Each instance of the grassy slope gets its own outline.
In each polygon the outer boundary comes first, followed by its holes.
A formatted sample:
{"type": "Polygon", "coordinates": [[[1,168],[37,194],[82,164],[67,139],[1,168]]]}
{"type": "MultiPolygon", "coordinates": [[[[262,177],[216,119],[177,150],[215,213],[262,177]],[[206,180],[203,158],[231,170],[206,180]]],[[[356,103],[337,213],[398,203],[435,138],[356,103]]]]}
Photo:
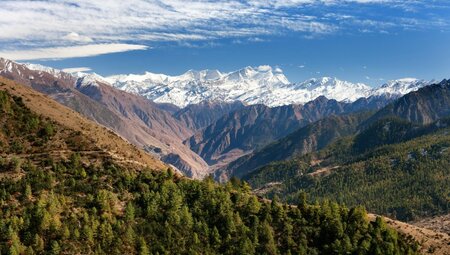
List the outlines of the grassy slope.
{"type": "MultiPolygon", "coordinates": [[[[36,114],[49,119],[56,124],[64,128],[75,132],[84,137],[84,139],[98,150],[108,154],[113,157],[118,161],[121,161],[126,164],[131,164],[146,165],[155,169],[161,169],[168,168],[163,163],[155,159],[151,156],[123,139],[113,132],[83,117],[79,114],[68,108],[54,101],[46,96],[27,87],[9,80],[0,77],[0,90],[9,92],[11,95],[21,97],[24,105],[36,114]]],[[[50,151],[56,149],[52,144],[50,151]]],[[[66,155],[71,153],[67,151],[66,155]]]]}

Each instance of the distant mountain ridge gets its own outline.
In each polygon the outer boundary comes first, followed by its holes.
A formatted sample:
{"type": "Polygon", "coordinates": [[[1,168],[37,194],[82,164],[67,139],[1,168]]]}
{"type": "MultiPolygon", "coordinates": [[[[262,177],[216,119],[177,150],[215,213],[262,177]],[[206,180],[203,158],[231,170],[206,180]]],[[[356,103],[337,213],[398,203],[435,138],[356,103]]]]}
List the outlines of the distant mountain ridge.
{"type": "Polygon", "coordinates": [[[359,100],[380,97],[395,99],[426,86],[437,82],[433,80],[427,80],[412,78],[405,78],[388,81],[375,89],[363,83],[354,83],[331,77],[312,78],[299,83],[291,83],[280,68],[275,68],[266,65],[255,67],[246,67],[236,71],[225,73],[215,70],[204,70],[198,71],[190,70],[181,75],[175,76],[146,72],[142,75],[137,74],[121,75],[115,75],[107,77],[103,77],[95,73],[88,73],[78,72],[69,74],[57,69],[36,64],[24,64],[28,69],[49,73],[59,78],[69,75],[77,78],[79,85],[93,85],[99,82],[111,85],[127,92],[143,96],[156,103],[173,105],[182,108],[194,104],[199,104],[204,102],[215,103],[232,103],[239,101],[247,105],[262,104],[271,107],[293,104],[305,104],[321,96],[343,102],[354,102],[359,100]]]}
{"type": "Polygon", "coordinates": [[[353,83],[329,77],[314,78],[298,83],[291,83],[280,68],[275,68],[268,66],[261,66],[257,67],[247,67],[233,72],[225,73],[215,70],[190,71],[178,76],[172,76],[147,72],[142,75],[116,75],[105,78],[109,83],[118,88],[132,93],[139,94],[153,101],[160,103],[170,103],[182,107],[192,104],[197,104],[204,101],[223,102],[229,102],[240,101],[248,105],[261,104],[271,107],[293,104],[303,104],[322,96],[339,101],[353,102],[361,98],[367,98],[373,96],[386,96],[397,98],[405,94],[416,90],[433,82],[411,78],[389,81],[377,88],[373,88],[365,84],[359,83],[353,83]]]}
{"type": "Polygon", "coordinates": [[[185,107],[173,113],[174,117],[185,124],[185,125],[193,130],[199,130],[208,126],[221,117],[230,112],[242,109],[246,106],[238,101],[230,103],[217,102],[219,103],[205,101],[198,104],[192,104],[185,107]]]}
{"type": "MultiPolygon", "coordinates": [[[[179,76],[169,76],[161,74],[130,75],[114,77],[137,91],[124,91],[111,85],[111,77],[106,78],[94,73],[70,73],[35,64],[19,64],[11,61],[0,59],[0,75],[28,85],[39,91],[49,95],[59,102],[112,129],[130,141],[158,157],[165,162],[174,166],[188,176],[202,178],[238,158],[261,148],[290,134],[300,128],[331,115],[341,115],[360,111],[377,110],[392,102],[405,93],[416,90],[428,84],[426,81],[409,78],[391,81],[376,89],[371,88],[363,84],[356,84],[326,77],[311,79],[301,83],[290,83],[279,68],[273,68],[269,66],[249,67],[230,73],[223,73],[217,70],[191,71],[179,76]],[[165,98],[169,101],[156,105],[141,89],[159,97],[155,101],[165,98]],[[302,104],[285,104],[284,102],[314,99],[302,104]],[[141,87],[149,81],[157,82],[157,86],[141,87]],[[260,101],[264,103],[253,104],[260,101]]],[[[331,141],[333,136],[316,146],[320,147],[331,141]]],[[[339,131],[335,137],[341,136],[339,131]]]]}

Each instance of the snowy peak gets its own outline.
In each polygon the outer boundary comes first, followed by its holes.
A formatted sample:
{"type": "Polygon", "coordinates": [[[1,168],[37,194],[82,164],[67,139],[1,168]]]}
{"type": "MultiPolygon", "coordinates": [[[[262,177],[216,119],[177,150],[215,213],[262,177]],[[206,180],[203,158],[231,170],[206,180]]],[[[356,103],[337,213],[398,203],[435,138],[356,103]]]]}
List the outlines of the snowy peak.
{"type": "Polygon", "coordinates": [[[339,81],[335,78],[327,77],[322,77],[320,78],[312,78],[303,82],[299,83],[298,86],[300,88],[309,90],[313,90],[313,89],[331,84],[337,84],[338,82],[339,81]]]}
{"type": "Polygon", "coordinates": [[[343,81],[333,77],[321,77],[319,78],[312,78],[303,82],[300,83],[296,86],[299,88],[306,89],[311,91],[320,88],[336,89],[339,88],[355,88],[365,90],[370,90],[371,88],[367,85],[360,83],[353,83],[345,81],[343,81]]]}
{"type": "Polygon", "coordinates": [[[60,70],[45,66],[38,64],[26,63],[22,64],[29,69],[34,71],[45,72],[51,74],[56,77],[60,77],[62,75],[62,71],[60,70]]]}
{"type": "Polygon", "coordinates": [[[190,70],[181,75],[175,76],[146,72],[141,75],[132,74],[111,76],[106,78],[94,73],[67,73],[57,69],[35,64],[21,64],[0,58],[0,73],[18,73],[23,79],[30,80],[50,75],[56,78],[64,78],[78,88],[89,86],[99,86],[99,83],[112,85],[120,89],[131,93],[138,94],[158,103],[170,103],[182,107],[192,104],[197,104],[205,101],[214,102],[232,102],[239,101],[248,105],[261,104],[271,107],[293,104],[304,104],[322,96],[339,101],[352,102],[362,98],[367,98],[371,96],[386,96],[392,98],[396,98],[425,86],[435,83],[435,81],[428,81],[411,78],[407,78],[389,81],[377,88],[373,88],[361,83],[353,83],[330,77],[313,78],[299,83],[290,83],[280,68],[266,65],[254,67],[249,66],[232,72],[225,73],[218,70],[204,70],[198,71],[190,70]],[[32,77],[26,72],[31,69],[38,72],[39,77],[32,77]]]}
{"type": "Polygon", "coordinates": [[[98,86],[98,82],[109,84],[103,77],[97,74],[93,73],[75,72],[71,73],[65,72],[61,70],[49,67],[38,64],[26,63],[19,63],[12,61],[6,59],[0,58],[0,73],[14,73],[18,75],[24,79],[29,80],[41,79],[44,77],[53,77],[56,79],[62,79],[73,83],[72,85],[75,87],[98,86]],[[32,75],[29,71],[33,71],[32,75]]]}
{"type": "Polygon", "coordinates": [[[402,78],[404,79],[391,80],[386,83],[382,85],[378,88],[374,89],[373,94],[376,95],[381,95],[385,94],[393,96],[400,96],[419,89],[425,86],[435,83],[435,80],[427,81],[414,78],[402,78]]]}
{"type": "Polygon", "coordinates": [[[263,66],[253,67],[249,66],[239,70],[229,73],[225,76],[228,81],[237,82],[257,81],[259,83],[274,83],[289,84],[288,80],[280,68],[273,68],[267,65],[261,65],[263,66]]]}
{"type": "Polygon", "coordinates": [[[222,73],[218,70],[205,70],[201,72],[200,73],[200,74],[203,80],[217,80],[223,77],[222,73]]]}
{"type": "Polygon", "coordinates": [[[62,79],[67,80],[72,78],[71,75],[60,70],[40,65],[36,64],[32,64],[26,63],[24,64],[9,60],[8,59],[0,58],[0,73],[13,74],[19,77],[25,81],[30,81],[36,79],[45,79],[49,77],[54,77],[58,79],[62,79]]]}
{"type": "Polygon", "coordinates": [[[108,82],[104,80],[104,78],[99,75],[95,73],[89,73],[77,72],[76,74],[72,74],[77,78],[76,85],[76,87],[80,88],[81,87],[93,86],[98,87],[98,82],[104,83],[105,84],[109,84],[108,82]]]}
{"type": "Polygon", "coordinates": [[[266,65],[254,67],[248,66],[236,71],[225,73],[215,70],[204,70],[200,71],[190,70],[180,76],[169,76],[160,74],[146,73],[142,75],[125,75],[113,76],[106,78],[112,85],[129,92],[139,94],[159,103],[171,103],[183,108],[190,104],[197,104],[203,101],[218,101],[229,102],[240,101],[247,104],[263,104],[271,107],[292,104],[303,104],[322,96],[339,101],[353,102],[360,98],[385,95],[391,97],[397,97],[418,89],[431,83],[426,81],[408,78],[391,81],[377,88],[373,88],[365,84],[345,81],[330,77],[313,78],[299,83],[290,83],[280,68],[276,68],[266,65]]]}
{"type": "Polygon", "coordinates": [[[16,67],[14,67],[18,65],[14,62],[3,58],[0,58],[0,73],[12,72],[16,67]]]}
{"type": "MultiPolygon", "coordinates": [[[[222,75],[220,71],[216,70],[210,70],[206,70],[198,71],[194,70],[190,70],[182,75],[178,76],[180,80],[191,81],[196,81],[194,80],[201,81],[211,81],[221,79],[223,75],[222,75]]],[[[175,79],[177,78],[175,77],[171,77],[175,79]]]]}
{"type": "Polygon", "coordinates": [[[202,70],[200,71],[190,70],[183,74],[176,76],[171,76],[160,74],[146,73],[142,75],[118,75],[105,78],[116,87],[132,93],[136,93],[144,96],[151,100],[160,103],[171,103],[181,107],[206,101],[221,101],[228,102],[239,101],[251,103],[264,103],[265,99],[258,99],[259,96],[278,87],[289,84],[289,82],[283,73],[281,69],[268,66],[248,67],[228,73],[221,72],[218,70],[202,70]]]}
{"type": "MultiPolygon", "coordinates": [[[[296,84],[290,85],[293,89],[291,97],[300,94],[304,94],[305,100],[310,101],[321,96],[339,101],[354,101],[362,97],[368,97],[372,88],[367,85],[360,83],[353,83],[345,81],[340,80],[336,78],[328,77],[322,77],[318,78],[312,78],[303,82],[296,84]]],[[[297,103],[306,103],[304,102],[294,102],[297,103]]]]}

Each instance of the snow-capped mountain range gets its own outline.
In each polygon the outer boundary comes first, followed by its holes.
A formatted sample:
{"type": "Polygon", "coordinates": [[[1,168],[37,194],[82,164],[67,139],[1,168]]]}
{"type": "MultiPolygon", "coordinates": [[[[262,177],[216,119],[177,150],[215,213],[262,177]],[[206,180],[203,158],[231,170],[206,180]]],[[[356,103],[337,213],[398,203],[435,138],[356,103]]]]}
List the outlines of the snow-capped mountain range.
{"type": "Polygon", "coordinates": [[[227,102],[240,101],[250,105],[255,104],[264,104],[271,107],[292,104],[303,104],[321,96],[340,101],[352,102],[360,98],[365,97],[385,95],[389,97],[398,97],[434,82],[409,78],[390,81],[377,88],[373,88],[365,84],[359,83],[353,83],[329,77],[314,78],[298,83],[291,83],[283,73],[281,69],[268,66],[261,66],[257,67],[247,67],[240,70],[228,73],[223,73],[217,70],[190,71],[178,76],[171,76],[146,72],[142,75],[114,75],[104,79],[117,88],[133,93],[139,94],[159,103],[171,103],[181,107],[206,101],[222,101],[227,102]]]}
{"type": "MultiPolygon", "coordinates": [[[[260,66],[258,67],[247,67],[233,72],[225,73],[215,70],[206,70],[198,71],[190,70],[180,76],[172,76],[147,72],[141,75],[134,74],[103,77],[94,73],[85,73],[79,72],[70,74],[77,79],[76,86],[97,86],[97,81],[109,84],[122,90],[143,96],[157,103],[170,103],[181,107],[206,101],[215,102],[229,102],[240,101],[248,105],[263,104],[272,107],[291,104],[303,104],[311,101],[320,96],[339,101],[352,102],[360,98],[375,96],[398,97],[435,82],[411,78],[407,78],[389,81],[381,86],[374,88],[362,83],[353,83],[329,77],[314,78],[298,83],[291,83],[280,68],[275,68],[268,66],[260,66]]],[[[24,64],[30,69],[49,73],[57,77],[64,75],[63,71],[40,65],[32,64],[24,64]]]]}

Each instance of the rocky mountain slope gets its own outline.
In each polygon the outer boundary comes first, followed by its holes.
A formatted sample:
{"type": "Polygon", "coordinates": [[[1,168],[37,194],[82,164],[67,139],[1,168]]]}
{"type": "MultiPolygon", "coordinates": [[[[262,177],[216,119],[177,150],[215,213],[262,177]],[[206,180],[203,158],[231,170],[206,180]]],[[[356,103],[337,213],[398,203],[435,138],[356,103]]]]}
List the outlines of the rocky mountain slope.
{"type": "Polygon", "coordinates": [[[173,113],[173,117],[184,123],[186,126],[193,130],[199,130],[208,126],[223,116],[231,112],[244,108],[244,105],[238,101],[230,103],[218,102],[214,102],[204,101],[198,104],[191,104],[173,113]]]}
{"type": "MultiPolygon", "coordinates": [[[[328,99],[324,97],[320,97],[304,105],[291,105],[276,107],[268,107],[264,105],[251,105],[228,114],[219,119],[209,126],[195,133],[186,143],[191,149],[197,153],[211,165],[214,171],[242,156],[262,148],[267,145],[289,134],[306,125],[331,115],[340,115],[363,110],[375,110],[389,102],[390,99],[381,96],[361,99],[353,103],[346,103],[328,99]]],[[[221,177],[226,178],[227,174],[221,177]]]]}
{"type": "Polygon", "coordinates": [[[215,172],[215,178],[221,181],[225,180],[230,176],[241,177],[250,173],[258,168],[275,161],[279,161],[313,152],[321,149],[339,138],[354,134],[357,130],[359,125],[372,114],[366,112],[339,116],[332,115],[307,125],[293,132],[284,138],[268,145],[261,149],[244,156],[234,161],[215,172]]]}
{"type": "Polygon", "coordinates": [[[388,116],[395,116],[415,123],[426,124],[433,122],[440,118],[450,115],[450,81],[444,79],[442,82],[427,86],[406,95],[392,104],[386,107],[374,115],[367,123],[371,123],[381,118],[388,116]]]}
{"type": "Polygon", "coordinates": [[[167,163],[173,165],[188,176],[199,178],[207,174],[208,167],[204,160],[184,145],[182,141],[192,135],[192,131],[179,121],[172,117],[170,113],[161,109],[158,105],[140,96],[124,92],[113,87],[104,82],[102,78],[95,75],[82,75],[78,76],[65,73],[60,71],[39,66],[24,65],[0,58],[0,76],[6,77],[27,85],[38,91],[48,95],[52,98],[102,125],[110,128],[132,143],[157,156],[167,163]],[[36,70],[29,69],[30,66],[36,70]]]}

